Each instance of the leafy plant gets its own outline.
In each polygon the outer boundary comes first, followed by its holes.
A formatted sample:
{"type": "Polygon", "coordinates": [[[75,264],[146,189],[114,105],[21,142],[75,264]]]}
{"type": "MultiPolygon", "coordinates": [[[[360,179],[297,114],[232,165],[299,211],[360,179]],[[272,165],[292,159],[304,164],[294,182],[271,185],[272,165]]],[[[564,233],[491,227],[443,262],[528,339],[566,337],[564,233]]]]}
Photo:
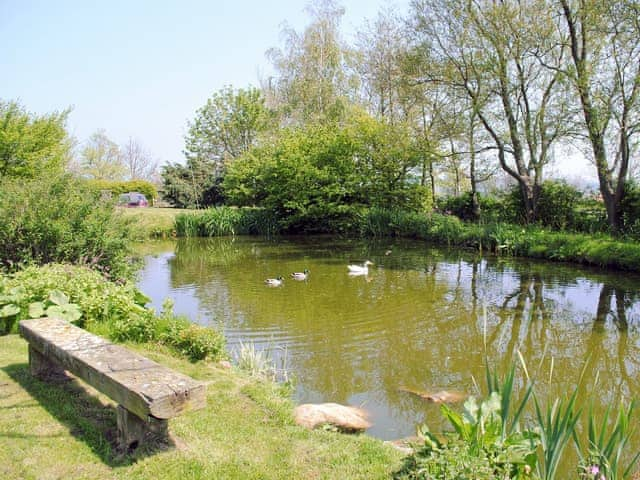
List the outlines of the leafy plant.
{"type": "Polygon", "coordinates": [[[75,304],[69,302],[69,298],[65,293],[58,290],[52,290],[45,301],[32,302],[28,307],[28,314],[30,318],[39,318],[44,316],[58,318],[70,322],[74,322],[80,319],[82,315],[79,305],[75,304]]]}
{"type": "Polygon", "coordinates": [[[640,456],[640,451],[632,456],[626,465],[623,462],[624,454],[633,433],[632,418],[636,403],[632,402],[626,407],[622,402],[618,407],[618,411],[613,424],[609,427],[611,411],[611,406],[608,406],[600,422],[596,422],[595,416],[593,412],[593,404],[591,404],[588,417],[588,436],[586,445],[581,445],[578,437],[574,436],[580,459],[581,478],[588,479],[598,479],[605,478],[609,480],[615,480],[629,478],[640,456]]]}
{"type": "Polygon", "coordinates": [[[556,399],[543,409],[535,395],[534,400],[537,424],[540,432],[540,440],[542,448],[542,455],[538,465],[540,477],[545,480],[552,480],[556,478],[557,471],[563,452],[569,441],[574,435],[576,424],[580,416],[581,410],[576,404],[578,388],[576,388],[568,399],[556,399]]]}

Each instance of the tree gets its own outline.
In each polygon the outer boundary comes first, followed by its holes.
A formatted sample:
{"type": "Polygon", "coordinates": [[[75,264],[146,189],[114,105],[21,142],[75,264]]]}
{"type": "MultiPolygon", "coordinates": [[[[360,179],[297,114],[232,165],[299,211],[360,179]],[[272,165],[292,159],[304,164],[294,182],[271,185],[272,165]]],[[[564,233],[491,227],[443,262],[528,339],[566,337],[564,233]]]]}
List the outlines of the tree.
{"type": "Polygon", "coordinates": [[[340,36],[339,28],[344,9],[331,0],[318,0],[306,9],[313,19],[301,34],[290,28],[285,28],[282,33],[285,38],[285,49],[272,48],[266,52],[277,72],[277,77],[269,79],[265,89],[288,119],[298,122],[320,119],[337,119],[343,114],[345,106],[345,97],[348,90],[345,54],[346,49],[343,45],[340,36]]]}
{"type": "Polygon", "coordinates": [[[189,131],[185,139],[185,156],[190,160],[197,159],[214,165],[214,172],[216,176],[221,176],[224,170],[224,165],[248,151],[255,143],[259,134],[269,127],[269,113],[265,106],[265,102],[260,91],[252,87],[235,91],[230,87],[225,87],[212,95],[205,105],[197,111],[195,120],[189,124],[189,131]]]}
{"type": "Polygon", "coordinates": [[[11,177],[22,177],[33,178],[39,175],[55,172],[61,172],[69,161],[72,142],[66,131],[66,122],[69,110],[42,115],[37,115],[27,112],[18,102],[12,101],[5,102],[0,100],[0,178],[11,177]]]}
{"type": "Polygon", "coordinates": [[[409,171],[415,166],[417,157],[409,130],[401,126],[393,126],[362,113],[353,113],[339,125],[322,121],[283,130],[275,142],[256,147],[230,166],[223,183],[225,195],[233,204],[265,207],[283,220],[283,224],[292,230],[339,231],[353,215],[370,206],[417,209],[422,199],[420,187],[408,181],[409,171]]]}
{"type": "Polygon", "coordinates": [[[128,140],[120,149],[122,160],[127,169],[129,180],[152,180],[157,171],[157,162],[154,161],[150,153],[146,151],[139,141],[131,137],[128,140]]]}
{"type": "Polygon", "coordinates": [[[127,173],[127,168],[123,161],[123,157],[117,144],[108,138],[104,130],[97,130],[88,139],[81,153],[80,162],[78,168],[78,173],[83,177],[96,180],[123,180],[127,173]]]}
{"type": "Polygon", "coordinates": [[[571,56],[572,68],[566,68],[562,71],[570,80],[578,96],[582,108],[583,126],[586,131],[598,177],[600,189],[607,212],[608,223],[613,233],[619,233],[622,223],[622,205],[625,193],[625,182],[628,176],[632,154],[640,131],[640,6],[637,1],[627,0],[608,2],[597,0],[559,0],[562,22],[559,27],[566,30],[571,56]]]}
{"type": "Polygon", "coordinates": [[[399,17],[390,11],[380,12],[374,23],[367,22],[364,28],[358,32],[357,37],[355,68],[361,80],[362,95],[365,104],[369,109],[371,114],[387,119],[391,122],[407,119],[405,87],[403,61],[409,47],[402,23],[399,17]]]}
{"type": "Polygon", "coordinates": [[[164,199],[168,201],[173,205],[180,208],[201,208],[220,203],[222,198],[219,187],[222,178],[216,175],[216,163],[196,157],[187,160],[186,165],[175,163],[170,163],[162,167],[161,175],[163,183],[162,191],[164,199]]]}
{"type": "Polygon", "coordinates": [[[412,4],[417,57],[420,61],[421,72],[416,79],[421,82],[446,84],[467,97],[468,106],[490,137],[502,169],[517,181],[526,207],[527,221],[535,221],[537,197],[543,177],[544,168],[550,161],[552,144],[567,135],[567,119],[570,114],[561,74],[544,68],[543,64],[562,65],[565,50],[557,45],[553,21],[553,12],[544,0],[533,0],[526,2],[495,2],[488,0],[469,2],[465,0],[414,0],[412,4]]]}

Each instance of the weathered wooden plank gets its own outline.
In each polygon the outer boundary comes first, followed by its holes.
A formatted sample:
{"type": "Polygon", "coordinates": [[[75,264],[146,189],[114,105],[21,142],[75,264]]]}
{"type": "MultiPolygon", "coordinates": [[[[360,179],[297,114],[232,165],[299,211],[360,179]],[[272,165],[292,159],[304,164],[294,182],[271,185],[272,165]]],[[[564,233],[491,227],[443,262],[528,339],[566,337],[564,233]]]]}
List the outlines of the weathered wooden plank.
{"type": "Polygon", "coordinates": [[[49,318],[20,321],[20,333],[34,349],[99,390],[131,412],[144,419],[149,415],[159,419],[171,418],[188,409],[202,408],[206,402],[205,384],[165,367],[123,347],[110,342],[62,320],[49,318]]]}

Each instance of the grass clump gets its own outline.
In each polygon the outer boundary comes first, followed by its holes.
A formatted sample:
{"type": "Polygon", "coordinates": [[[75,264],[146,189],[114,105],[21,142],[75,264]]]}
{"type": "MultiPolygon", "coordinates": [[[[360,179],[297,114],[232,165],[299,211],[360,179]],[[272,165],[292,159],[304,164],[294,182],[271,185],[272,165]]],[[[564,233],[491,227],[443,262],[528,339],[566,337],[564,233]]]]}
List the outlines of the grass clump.
{"type": "Polygon", "coordinates": [[[109,281],[97,272],[82,266],[52,264],[41,267],[29,267],[10,276],[0,277],[0,331],[15,332],[18,320],[52,314],[45,309],[35,310],[34,305],[51,303],[52,293],[58,308],[65,307],[78,313],[75,318],[68,318],[84,328],[117,341],[154,342],[165,344],[194,361],[206,358],[218,359],[225,356],[225,342],[222,334],[212,329],[192,324],[188,319],[173,315],[172,302],[166,302],[160,315],[145,306],[150,300],[131,283],[127,282],[118,284],[109,281]],[[64,295],[65,301],[60,301],[60,294],[64,295]]]}
{"type": "Polygon", "coordinates": [[[279,223],[275,216],[265,209],[253,208],[215,207],[205,210],[188,212],[177,215],[175,221],[175,229],[178,237],[209,237],[239,235],[271,235],[280,232],[279,223]]]}

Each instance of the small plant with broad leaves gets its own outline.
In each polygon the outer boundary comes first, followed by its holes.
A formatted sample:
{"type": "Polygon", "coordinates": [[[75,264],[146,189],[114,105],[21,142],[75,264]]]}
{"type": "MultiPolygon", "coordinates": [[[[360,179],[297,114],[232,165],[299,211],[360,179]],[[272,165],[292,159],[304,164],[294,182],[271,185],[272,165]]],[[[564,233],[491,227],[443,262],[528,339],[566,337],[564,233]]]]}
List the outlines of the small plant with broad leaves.
{"type": "Polygon", "coordinates": [[[41,301],[30,303],[28,307],[28,314],[30,318],[51,317],[57,318],[71,322],[74,322],[80,319],[82,315],[79,305],[69,302],[69,298],[65,293],[58,290],[52,290],[47,297],[45,301],[41,301]]]}

